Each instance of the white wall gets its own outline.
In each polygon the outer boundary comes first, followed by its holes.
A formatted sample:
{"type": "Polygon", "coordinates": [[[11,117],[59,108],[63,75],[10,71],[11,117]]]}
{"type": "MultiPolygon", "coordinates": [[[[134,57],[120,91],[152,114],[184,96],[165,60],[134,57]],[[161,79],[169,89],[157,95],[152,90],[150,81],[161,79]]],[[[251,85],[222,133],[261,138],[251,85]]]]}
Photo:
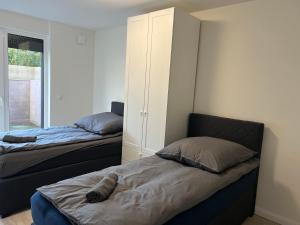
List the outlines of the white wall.
{"type": "Polygon", "coordinates": [[[15,13],[0,10],[0,29],[7,29],[19,32],[24,32],[35,35],[42,35],[48,37],[50,41],[49,48],[51,51],[51,76],[50,81],[51,85],[50,114],[50,125],[70,124],[77,120],[81,116],[92,113],[93,95],[93,75],[94,53],[94,31],[79,28],[35,18],[15,13]],[[85,45],[78,45],[76,41],[79,34],[85,36],[87,41],[85,45]]]}
{"type": "Polygon", "coordinates": [[[51,23],[50,27],[51,31],[51,96],[50,119],[52,125],[71,124],[78,120],[80,116],[91,114],[93,105],[93,92],[94,40],[94,32],[87,30],[69,26],[59,23],[51,23]],[[84,35],[86,38],[86,44],[82,45],[77,44],[77,35],[84,35]]]}
{"type": "Polygon", "coordinates": [[[123,101],[124,97],[124,78],[125,70],[126,48],[126,26],[121,26],[119,27],[109,28],[97,31],[95,38],[95,53],[94,86],[94,101],[93,108],[94,112],[110,111],[110,107],[111,101],[115,100],[119,101],[123,101]]]}
{"type": "Polygon", "coordinates": [[[300,165],[299,134],[300,126],[300,106],[299,102],[300,84],[300,1],[296,0],[257,0],[240,4],[194,13],[198,18],[202,20],[199,62],[195,108],[196,112],[206,113],[230,117],[264,122],[266,126],[263,147],[257,202],[257,213],[278,221],[285,225],[292,224],[300,224],[300,181],[299,177],[300,165]]]}
{"type": "Polygon", "coordinates": [[[0,10],[0,28],[18,29],[16,30],[21,31],[31,32],[37,34],[48,35],[49,33],[49,26],[48,28],[49,23],[48,21],[34,18],[32,17],[23,15],[16,13],[0,10]]]}

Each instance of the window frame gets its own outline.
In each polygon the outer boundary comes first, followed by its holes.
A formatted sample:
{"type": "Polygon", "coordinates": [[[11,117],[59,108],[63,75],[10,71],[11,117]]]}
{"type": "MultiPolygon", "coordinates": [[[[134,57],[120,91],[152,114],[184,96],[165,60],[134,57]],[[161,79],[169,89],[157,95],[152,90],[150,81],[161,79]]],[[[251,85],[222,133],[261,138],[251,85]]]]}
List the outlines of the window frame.
{"type": "MultiPolygon", "coordinates": [[[[0,31],[4,32],[6,39],[6,47],[5,45],[6,50],[8,50],[7,42],[8,34],[10,34],[24,36],[43,40],[43,80],[42,78],[43,86],[43,97],[42,102],[43,106],[42,119],[43,119],[42,124],[44,128],[48,128],[50,125],[50,39],[49,35],[35,33],[22,30],[9,28],[0,26],[0,31]]],[[[5,120],[6,122],[5,129],[8,130],[8,94],[8,66],[7,51],[4,53],[6,60],[6,62],[4,62],[6,65],[5,73],[4,77],[5,81],[5,87],[4,99],[5,104],[6,102],[5,108],[4,106],[6,112],[5,115],[5,120]]]]}

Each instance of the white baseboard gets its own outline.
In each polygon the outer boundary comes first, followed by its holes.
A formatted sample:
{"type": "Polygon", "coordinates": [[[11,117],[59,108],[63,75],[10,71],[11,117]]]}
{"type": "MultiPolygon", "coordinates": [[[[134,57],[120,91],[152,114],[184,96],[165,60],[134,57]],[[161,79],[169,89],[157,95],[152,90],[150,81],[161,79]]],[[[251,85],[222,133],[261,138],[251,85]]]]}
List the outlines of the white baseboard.
{"type": "Polygon", "coordinates": [[[255,213],[256,214],[260,216],[275,222],[280,224],[283,225],[299,225],[300,223],[289,219],[285,217],[274,213],[268,210],[262,208],[258,206],[256,206],[255,213]]]}

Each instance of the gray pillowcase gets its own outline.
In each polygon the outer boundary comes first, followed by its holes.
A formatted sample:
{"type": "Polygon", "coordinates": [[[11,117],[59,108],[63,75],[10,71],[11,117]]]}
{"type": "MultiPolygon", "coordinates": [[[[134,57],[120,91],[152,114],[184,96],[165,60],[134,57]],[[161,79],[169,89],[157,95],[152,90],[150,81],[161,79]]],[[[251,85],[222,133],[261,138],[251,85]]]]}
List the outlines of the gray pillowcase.
{"type": "Polygon", "coordinates": [[[88,116],[82,118],[74,124],[77,126],[90,132],[103,135],[104,134],[110,134],[114,133],[121,132],[123,128],[123,117],[120,116],[116,114],[109,112],[103,112],[105,113],[101,113],[88,116]]]}
{"type": "Polygon", "coordinates": [[[220,173],[229,168],[248,160],[256,155],[257,153],[239,144],[229,141],[221,139],[209,137],[192,137],[190,138],[186,138],[175,142],[169,145],[160,151],[155,154],[163,158],[168,159],[174,160],[187,165],[203,169],[215,173],[220,173]]]}

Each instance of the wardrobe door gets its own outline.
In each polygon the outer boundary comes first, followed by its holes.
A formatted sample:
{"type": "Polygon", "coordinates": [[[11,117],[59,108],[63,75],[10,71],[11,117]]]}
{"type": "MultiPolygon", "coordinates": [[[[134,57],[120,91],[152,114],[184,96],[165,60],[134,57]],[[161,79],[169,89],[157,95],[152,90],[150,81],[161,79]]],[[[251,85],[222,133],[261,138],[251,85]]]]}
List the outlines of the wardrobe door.
{"type": "Polygon", "coordinates": [[[128,151],[134,150],[140,153],[141,148],[143,125],[143,112],[144,108],[145,86],[146,73],[147,55],[148,20],[148,15],[140,15],[142,16],[132,17],[128,19],[127,38],[126,72],[125,103],[124,127],[123,146],[124,151],[130,150],[128,151]]]}
{"type": "Polygon", "coordinates": [[[150,155],[164,147],[166,125],[167,103],[168,99],[169,79],[172,42],[173,20],[174,9],[166,9],[149,14],[149,40],[148,63],[146,85],[146,109],[144,126],[143,153],[146,155],[150,155]]]}

